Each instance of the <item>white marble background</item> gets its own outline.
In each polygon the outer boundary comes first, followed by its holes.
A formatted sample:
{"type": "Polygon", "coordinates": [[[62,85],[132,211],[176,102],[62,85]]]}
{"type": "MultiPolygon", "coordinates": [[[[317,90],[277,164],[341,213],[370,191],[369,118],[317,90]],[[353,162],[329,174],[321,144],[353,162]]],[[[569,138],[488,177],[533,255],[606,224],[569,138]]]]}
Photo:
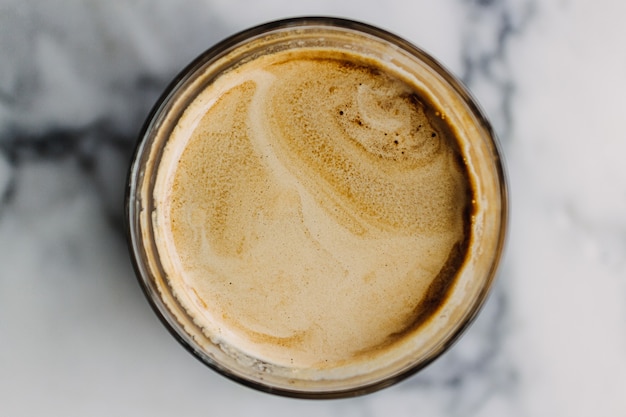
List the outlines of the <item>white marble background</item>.
{"type": "Polygon", "coordinates": [[[626,416],[626,166],[625,104],[626,88],[626,3],[616,0],[470,0],[410,1],[390,0],[296,1],[192,0],[178,1],[0,0],[0,416],[165,416],[169,415],[376,416],[626,416]],[[218,40],[243,28],[277,18],[304,14],[333,15],[366,21],[398,33],[432,53],[469,85],[493,121],[500,136],[509,169],[512,203],[509,245],[495,290],[477,322],[452,350],[420,374],[385,391],[354,399],[315,402],[274,397],[239,386],[208,370],[177,344],[154,316],[137,285],[128,258],[121,221],[123,188],[128,161],[140,125],[159,93],[179,69],[218,40]]]}

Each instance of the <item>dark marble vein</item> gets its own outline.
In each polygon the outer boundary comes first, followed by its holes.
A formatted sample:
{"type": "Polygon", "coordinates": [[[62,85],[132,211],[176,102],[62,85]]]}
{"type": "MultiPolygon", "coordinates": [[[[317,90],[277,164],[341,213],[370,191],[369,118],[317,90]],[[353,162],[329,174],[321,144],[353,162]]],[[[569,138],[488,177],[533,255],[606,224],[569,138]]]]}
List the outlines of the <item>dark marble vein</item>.
{"type": "Polygon", "coordinates": [[[464,31],[462,54],[463,69],[461,75],[463,81],[480,95],[485,90],[494,90],[497,97],[488,103],[483,103],[499,137],[505,143],[510,140],[514,121],[513,104],[516,86],[511,70],[510,45],[513,39],[522,35],[535,12],[535,4],[531,1],[491,0],[464,0],[465,6],[470,17],[468,24],[464,31]]]}

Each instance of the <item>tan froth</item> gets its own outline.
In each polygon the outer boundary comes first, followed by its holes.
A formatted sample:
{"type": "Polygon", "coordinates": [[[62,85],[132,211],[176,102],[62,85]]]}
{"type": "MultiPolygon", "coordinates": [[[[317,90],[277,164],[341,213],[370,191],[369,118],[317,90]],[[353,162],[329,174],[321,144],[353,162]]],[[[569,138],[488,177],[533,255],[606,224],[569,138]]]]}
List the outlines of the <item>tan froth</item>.
{"type": "Polygon", "coordinates": [[[306,50],[265,56],[219,79],[205,92],[222,91],[191,132],[179,130],[170,139],[170,147],[185,146],[171,178],[168,197],[156,211],[167,213],[169,236],[180,270],[168,271],[174,291],[194,293],[192,297],[179,297],[187,310],[211,337],[220,337],[250,355],[275,364],[300,367],[328,367],[381,351],[425,322],[436,311],[463,260],[471,192],[450,128],[438,117],[426,98],[375,62],[327,50],[306,50]]]}

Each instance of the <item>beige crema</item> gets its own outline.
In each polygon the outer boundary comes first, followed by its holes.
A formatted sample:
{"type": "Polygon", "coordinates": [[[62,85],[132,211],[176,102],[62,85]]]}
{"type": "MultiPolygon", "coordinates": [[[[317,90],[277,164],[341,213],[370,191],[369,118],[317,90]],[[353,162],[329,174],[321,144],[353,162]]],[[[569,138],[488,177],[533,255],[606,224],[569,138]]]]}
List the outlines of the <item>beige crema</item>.
{"type": "Polygon", "coordinates": [[[220,76],[195,98],[176,125],[165,148],[154,191],[157,248],[174,294],[195,323],[215,342],[230,346],[258,360],[285,367],[316,369],[335,367],[381,355],[414,332],[436,314],[465,259],[472,207],[472,188],[452,129],[421,91],[383,64],[363,56],[326,49],[311,48],[265,55],[220,76]]]}

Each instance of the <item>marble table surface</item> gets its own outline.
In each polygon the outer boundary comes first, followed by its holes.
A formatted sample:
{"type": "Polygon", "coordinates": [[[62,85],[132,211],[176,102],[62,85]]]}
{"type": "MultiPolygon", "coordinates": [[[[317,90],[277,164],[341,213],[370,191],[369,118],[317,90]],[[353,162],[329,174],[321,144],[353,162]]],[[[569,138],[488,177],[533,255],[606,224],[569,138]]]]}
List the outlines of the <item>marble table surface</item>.
{"type": "Polygon", "coordinates": [[[225,415],[318,416],[626,416],[626,136],[622,131],[626,90],[625,3],[615,0],[468,0],[412,1],[390,0],[297,1],[193,0],[175,1],[0,0],[0,416],[110,416],[225,415]],[[510,178],[512,208],[508,246],[496,286],[478,320],[448,353],[417,375],[400,384],[368,396],[344,400],[314,401],[286,399],[252,391],[215,374],[182,349],[157,320],[141,293],[130,264],[122,224],[122,197],[129,158],[143,120],[165,84],[191,59],[227,35],[265,21],[296,15],[332,15],[365,21],[395,32],[433,54],[470,87],[491,119],[501,139],[510,178]]]}

